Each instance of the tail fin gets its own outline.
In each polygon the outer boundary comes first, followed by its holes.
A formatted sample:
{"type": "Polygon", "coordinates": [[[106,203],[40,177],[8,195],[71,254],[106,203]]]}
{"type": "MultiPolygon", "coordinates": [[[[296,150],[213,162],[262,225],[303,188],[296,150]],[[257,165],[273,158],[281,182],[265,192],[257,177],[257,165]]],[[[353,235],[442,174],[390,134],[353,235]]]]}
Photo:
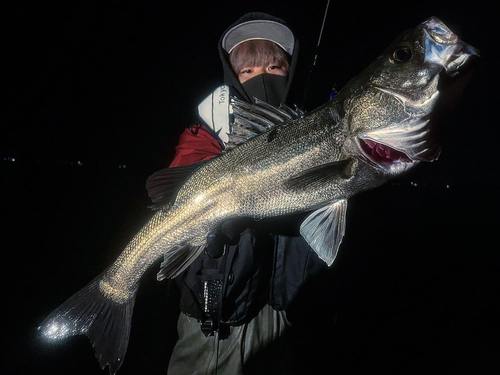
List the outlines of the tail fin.
{"type": "Polygon", "coordinates": [[[95,351],[96,357],[103,370],[108,364],[110,375],[116,374],[122,363],[128,346],[135,295],[123,303],[117,303],[104,296],[99,287],[100,276],[70,298],[46,318],[38,329],[47,340],[55,341],[74,335],[86,335],[90,340],[95,351]]]}

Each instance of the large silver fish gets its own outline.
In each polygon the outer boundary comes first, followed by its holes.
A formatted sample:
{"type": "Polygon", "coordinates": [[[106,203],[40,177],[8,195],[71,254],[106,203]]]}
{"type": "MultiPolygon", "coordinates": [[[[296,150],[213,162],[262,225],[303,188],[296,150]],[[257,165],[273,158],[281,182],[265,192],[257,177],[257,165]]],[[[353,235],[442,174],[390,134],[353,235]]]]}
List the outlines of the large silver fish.
{"type": "Polygon", "coordinates": [[[432,135],[436,124],[432,115],[441,97],[442,78],[459,77],[472,56],[478,55],[474,48],[463,42],[437,18],[431,18],[411,30],[404,33],[365,70],[345,86],[334,99],[307,115],[284,108],[276,109],[261,103],[252,106],[233,100],[233,112],[236,118],[231,143],[236,144],[259,129],[265,131],[218,157],[202,164],[186,168],[164,170],[153,176],[148,182],[153,200],[161,202],[168,192],[168,183],[183,176],[187,178],[169,201],[161,206],[151,219],[132,240],[111,266],[47,317],[39,328],[46,338],[56,340],[73,335],[83,334],[88,336],[93,344],[97,359],[103,368],[108,364],[111,375],[117,372],[127,349],[135,294],[142,276],[151,265],[163,259],[158,279],[175,277],[191,263],[205,248],[207,235],[227,219],[242,217],[263,218],[308,211],[312,212],[301,225],[301,233],[320,258],[332,265],[344,234],[347,199],[357,193],[380,185],[389,179],[409,170],[422,161],[433,161],[441,152],[432,135]]]}

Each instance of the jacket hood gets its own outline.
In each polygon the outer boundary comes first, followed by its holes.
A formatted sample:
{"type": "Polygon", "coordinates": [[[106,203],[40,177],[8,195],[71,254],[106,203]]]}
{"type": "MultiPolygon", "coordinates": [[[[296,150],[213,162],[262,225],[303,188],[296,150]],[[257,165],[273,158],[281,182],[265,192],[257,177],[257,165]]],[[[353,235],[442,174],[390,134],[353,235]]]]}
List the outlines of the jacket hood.
{"type": "Polygon", "coordinates": [[[291,58],[288,76],[287,85],[283,99],[285,103],[289,93],[296,67],[298,55],[298,41],[286,23],[281,19],[265,13],[257,12],[252,12],[244,15],[228,28],[221,36],[218,47],[223,69],[224,79],[224,83],[230,87],[231,91],[231,95],[234,95],[241,99],[251,103],[251,99],[247,94],[240,83],[236,74],[232,70],[229,59],[229,52],[235,47],[242,42],[254,39],[263,39],[272,41],[277,44],[290,54],[291,58]]]}

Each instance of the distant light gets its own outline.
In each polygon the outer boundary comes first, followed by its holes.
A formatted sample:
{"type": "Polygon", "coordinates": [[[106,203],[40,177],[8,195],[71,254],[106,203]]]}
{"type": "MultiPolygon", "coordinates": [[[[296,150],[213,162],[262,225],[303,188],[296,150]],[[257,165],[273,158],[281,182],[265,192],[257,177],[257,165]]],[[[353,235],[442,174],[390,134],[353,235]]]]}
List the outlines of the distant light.
{"type": "Polygon", "coordinates": [[[449,183],[448,185],[447,183],[446,188],[449,189],[450,187],[449,183]]]}
{"type": "Polygon", "coordinates": [[[118,165],[118,168],[123,169],[121,168],[125,169],[126,167],[126,165],[118,165]]]}
{"type": "Polygon", "coordinates": [[[17,160],[13,157],[4,157],[4,161],[16,162],[15,161],[17,160]]]}

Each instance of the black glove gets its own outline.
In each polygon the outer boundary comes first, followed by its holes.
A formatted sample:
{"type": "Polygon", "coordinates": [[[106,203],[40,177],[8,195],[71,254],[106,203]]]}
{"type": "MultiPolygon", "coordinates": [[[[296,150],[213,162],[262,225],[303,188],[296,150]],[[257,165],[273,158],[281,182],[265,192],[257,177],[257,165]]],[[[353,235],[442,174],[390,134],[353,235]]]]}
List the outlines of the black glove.
{"type": "Polygon", "coordinates": [[[238,243],[240,238],[240,234],[252,225],[255,221],[250,218],[242,218],[240,219],[234,219],[228,220],[219,225],[214,232],[210,233],[207,237],[207,244],[205,251],[208,256],[212,258],[218,258],[223,255],[225,245],[234,245],[238,243]]]}

